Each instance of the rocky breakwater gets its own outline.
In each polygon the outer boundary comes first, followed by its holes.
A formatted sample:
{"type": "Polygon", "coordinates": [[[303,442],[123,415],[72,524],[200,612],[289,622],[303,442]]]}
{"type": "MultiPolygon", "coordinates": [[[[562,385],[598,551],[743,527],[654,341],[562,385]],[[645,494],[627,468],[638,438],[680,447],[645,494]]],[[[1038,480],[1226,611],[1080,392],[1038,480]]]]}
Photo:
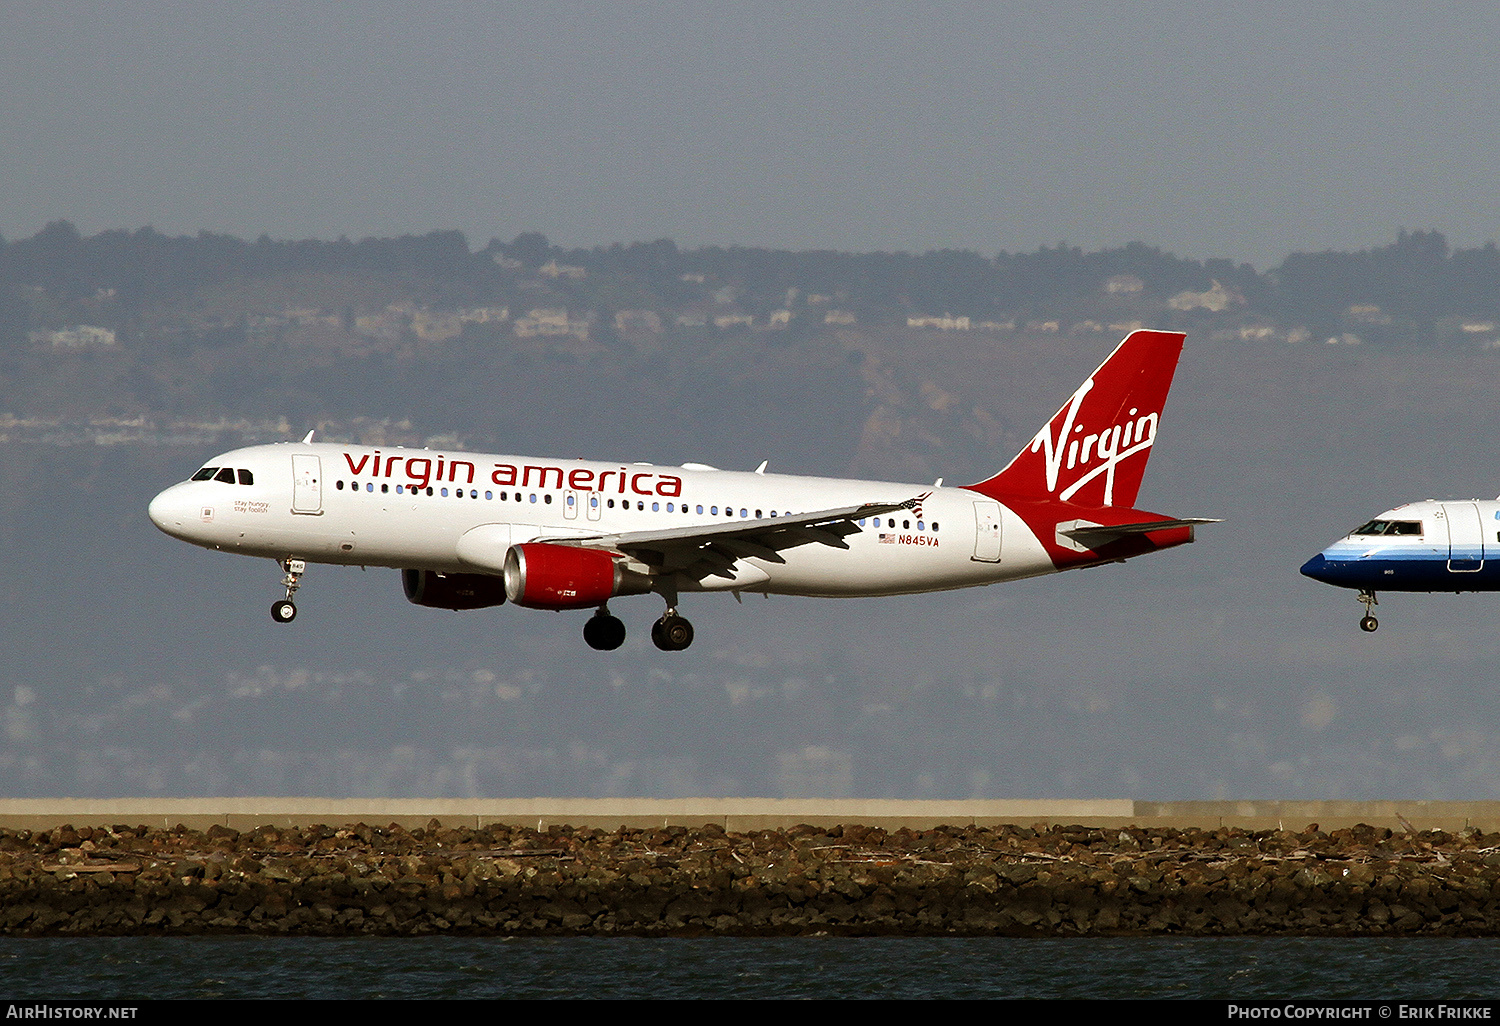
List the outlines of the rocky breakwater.
{"type": "Polygon", "coordinates": [[[729,833],[713,825],[691,829],[449,828],[434,822],[425,828],[352,826],[254,830],[67,827],[39,832],[0,830],[0,932],[15,936],[236,933],[279,935],[413,935],[439,933],[527,935],[778,935],[824,933],[880,935],[1500,935],[1500,834],[1393,833],[1384,829],[1273,831],[1052,827],[941,828],[916,832],[854,826],[729,833]]]}

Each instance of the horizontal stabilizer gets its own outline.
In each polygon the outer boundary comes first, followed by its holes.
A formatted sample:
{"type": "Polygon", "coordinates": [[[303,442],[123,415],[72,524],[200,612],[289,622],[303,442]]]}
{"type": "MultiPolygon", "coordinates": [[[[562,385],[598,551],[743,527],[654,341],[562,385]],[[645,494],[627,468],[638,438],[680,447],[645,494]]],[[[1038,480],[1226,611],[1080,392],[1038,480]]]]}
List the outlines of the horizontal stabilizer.
{"type": "Polygon", "coordinates": [[[1076,526],[1066,528],[1060,524],[1057,533],[1092,549],[1126,536],[1149,533],[1162,530],[1222,522],[1213,518],[1186,518],[1115,525],[1100,525],[1081,523],[1076,526]]]}

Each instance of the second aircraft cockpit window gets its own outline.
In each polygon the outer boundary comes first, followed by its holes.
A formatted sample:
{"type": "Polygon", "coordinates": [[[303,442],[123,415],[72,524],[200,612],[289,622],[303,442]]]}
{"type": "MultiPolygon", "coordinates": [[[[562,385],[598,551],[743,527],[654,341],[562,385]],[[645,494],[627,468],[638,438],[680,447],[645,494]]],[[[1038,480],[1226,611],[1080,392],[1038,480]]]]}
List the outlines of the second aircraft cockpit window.
{"type": "Polygon", "coordinates": [[[1373,520],[1354,530],[1353,535],[1365,536],[1378,535],[1391,535],[1422,536],[1422,521],[1397,521],[1373,520]]]}

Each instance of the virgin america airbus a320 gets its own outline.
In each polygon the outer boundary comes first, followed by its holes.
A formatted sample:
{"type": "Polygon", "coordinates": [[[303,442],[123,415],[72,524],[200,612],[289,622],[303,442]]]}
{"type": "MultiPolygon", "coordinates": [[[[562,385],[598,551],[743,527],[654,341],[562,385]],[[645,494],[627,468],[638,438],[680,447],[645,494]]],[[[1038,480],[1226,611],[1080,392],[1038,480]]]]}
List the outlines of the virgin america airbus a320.
{"type": "Polygon", "coordinates": [[[654,645],[667,652],[689,647],[694,630],[678,607],[686,593],[727,592],[837,597],[901,595],[985,585],[1118,561],[1190,542],[1199,519],[1177,519],[1133,507],[1184,340],[1183,334],[1141,330],[1129,335],[1010,463],[994,477],[959,488],[771,474],[727,471],[696,463],[672,466],[334,444],[278,443],[228,451],[153,499],[149,517],[166,534],[206,548],[275,559],[282,569],[285,596],[272,604],[272,619],[287,624],[298,615],[294,598],[309,563],[398,567],[407,599],[418,605],[457,610],[511,604],[545,610],[595,609],[582,630],[587,645],[607,651],[623,644],[627,629],[608,607],[616,597],[656,593],[667,607],[650,629],[654,645]]]}

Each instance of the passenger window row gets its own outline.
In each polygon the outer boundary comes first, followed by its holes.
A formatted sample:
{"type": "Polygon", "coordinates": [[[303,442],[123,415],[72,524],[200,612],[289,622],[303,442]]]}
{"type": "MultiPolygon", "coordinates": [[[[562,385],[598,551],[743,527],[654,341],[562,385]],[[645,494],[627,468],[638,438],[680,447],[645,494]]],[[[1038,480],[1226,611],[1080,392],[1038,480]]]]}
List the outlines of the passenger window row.
{"type": "MultiPolygon", "coordinates": [[[[396,484],[393,491],[397,494],[449,497],[450,489],[446,487],[424,487],[396,484]]],[[[539,494],[518,492],[499,491],[498,500],[537,503],[539,494]]],[[[666,502],[664,512],[690,514],[690,504],[666,502]]],[[[336,490],[360,491],[361,482],[338,480],[335,484],[336,490]]],[[[773,509],[768,516],[772,518],[793,516],[789,511],[778,512],[773,509]]],[[[494,501],[498,496],[491,489],[483,492],[483,499],[494,501]]],[[[375,482],[365,482],[363,491],[373,494],[376,490],[375,482]]],[[[451,496],[463,499],[466,495],[464,488],[454,488],[451,496]]],[[[385,495],[391,492],[392,486],[389,482],[380,484],[379,491],[385,495]]],[[[735,506],[724,506],[724,514],[730,518],[736,515],[735,506]]],[[[663,503],[653,500],[650,511],[662,512],[663,503]]],[[[477,500],[480,496],[478,489],[469,489],[466,497],[477,500]]],[[[712,505],[707,507],[708,515],[719,515],[720,506],[712,505]]],[[[554,498],[549,494],[543,493],[540,500],[544,504],[551,504],[554,498]]],[[[749,518],[749,507],[738,509],[739,518],[749,518]]],[[[630,500],[619,500],[619,509],[630,510],[630,500]]],[[[645,511],[646,503],[642,500],[636,500],[636,511],[645,511]]],[[[695,506],[697,515],[704,515],[706,507],[700,504],[695,506]]],[[[200,481],[211,468],[206,468],[193,478],[200,481]]],[[[610,498],[605,503],[608,508],[616,508],[616,499],[610,498]]],[[[756,520],[764,517],[763,509],[755,509],[754,513],[756,520]]],[[[916,529],[920,531],[928,529],[926,524],[919,520],[916,529]]],[[[873,526],[881,527],[881,518],[873,518],[873,526]]],[[[902,522],[904,529],[911,530],[910,520],[902,522]]],[[[888,525],[894,529],[897,520],[891,519],[888,525]]],[[[934,531],[939,527],[935,521],[929,528],[934,531]]],[[[858,522],[861,527],[866,526],[866,518],[858,522]]],[[[243,475],[248,476],[248,471],[239,471],[243,475]]]]}
{"type": "MultiPolygon", "coordinates": [[[[431,496],[450,497],[450,489],[446,487],[435,488],[431,486],[423,488],[412,485],[395,484],[394,489],[395,494],[414,495],[424,494],[431,496]]],[[[453,497],[479,499],[480,495],[478,489],[468,489],[467,494],[463,488],[454,488],[451,493],[453,497]]],[[[360,492],[360,482],[352,481],[347,484],[348,491],[360,492]]],[[[377,491],[374,482],[365,482],[364,491],[371,493],[377,491]]],[[[393,487],[388,483],[382,483],[379,489],[381,493],[390,493],[393,487]]],[[[335,482],[335,490],[344,491],[347,485],[342,479],[335,482]]],[[[486,490],[483,494],[484,500],[493,500],[495,496],[492,490],[486,490]]],[[[523,494],[517,491],[514,495],[514,501],[521,502],[526,500],[523,494]]],[[[552,504],[552,495],[542,495],[542,501],[546,504],[552,504]]],[[[501,501],[508,501],[508,493],[503,491],[498,494],[501,501]]],[[[530,495],[530,502],[534,503],[538,502],[538,496],[534,493],[530,495]]]]}
{"type": "MultiPolygon", "coordinates": [[[[916,520],[916,530],[921,531],[930,530],[936,533],[939,529],[939,524],[935,521],[928,525],[922,520],[916,520]]],[[[870,526],[877,528],[883,527],[882,518],[870,518],[870,526]]],[[[901,530],[912,530],[912,522],[908,520],[901,520],[901,530]]],[[[892,528],[897,527],[897,521],[893,518],[888,518],[885,522],[885,526],[892,528]]],[[[863,518],[858,521],[860,527],[866,526],[867,520],[863,518]]]]}

